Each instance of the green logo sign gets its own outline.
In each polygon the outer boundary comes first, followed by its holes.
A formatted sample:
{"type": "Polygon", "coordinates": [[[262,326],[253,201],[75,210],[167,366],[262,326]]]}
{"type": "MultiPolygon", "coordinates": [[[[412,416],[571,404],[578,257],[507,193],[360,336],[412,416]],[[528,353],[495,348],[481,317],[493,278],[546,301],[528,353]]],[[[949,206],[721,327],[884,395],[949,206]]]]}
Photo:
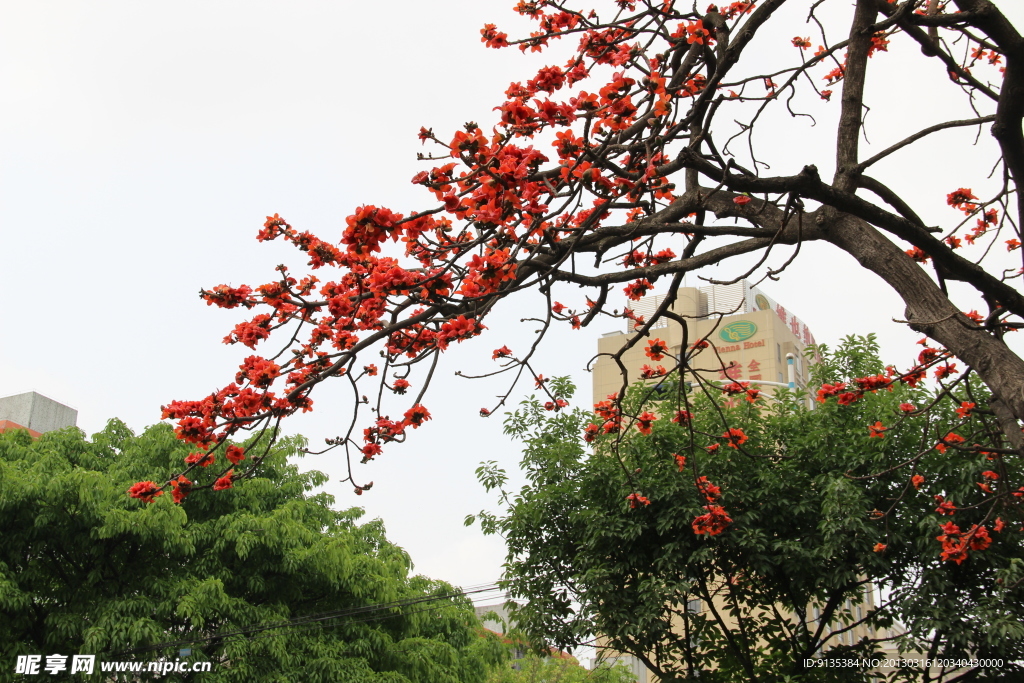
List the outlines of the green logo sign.
{"type": "Polygon", "coordinates": [[[767,310],[770,308],[770,304],[765,296],[761,294],[757,294],[755,297],[755,304],[759,310],[767,310]]]}
{"type": "Polygon", "coordinates": [[[719,335],[723,341],[733,343],[744,341],[754,336],[757,332],[757,327],[753,322],[747,321],[738,321],[727,325],[720,330],[719,335]]]}

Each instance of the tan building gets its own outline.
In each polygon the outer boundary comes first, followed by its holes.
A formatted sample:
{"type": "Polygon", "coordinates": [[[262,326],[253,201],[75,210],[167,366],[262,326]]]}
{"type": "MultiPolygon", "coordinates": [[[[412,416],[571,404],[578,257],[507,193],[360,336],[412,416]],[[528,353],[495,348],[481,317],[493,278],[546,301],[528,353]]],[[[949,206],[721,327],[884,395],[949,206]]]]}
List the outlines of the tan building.
{"type": "MultiPolygon", "coordinates": [[[[740,381],[760,384],[769,393],[772,386],[793,384],[805,388],[808,376],[804,350],[815,341],[808,327],[788,310],[745,281],[731,285],[715,285],[699,288],[681,288],[670,310],[687,321],[686,330],[678,322],[662,319],[649,331],[648,338],[666,341],[670,354],[675,358],[699,340],[707,340],[709,346],[695,360],[694,365],[703,379],[718,382],[740,381]]],[[[593,374],[593,394],[595,403],[620,390],[624,380],[611,355],[619,351],[631,336],[626,331],[606,333],[599,341],[598,355],[593,374]]],[[[624,353],[622,360],[629,373],[629,384],[638,381],[643,365],[671,367],[672,358],[655,363],[646,354],[647,341],[642,341],[624,353]]],[[[664,300],[664,294],[643,299],[632,306],[634,313],[647,321],[664,300]]]]}

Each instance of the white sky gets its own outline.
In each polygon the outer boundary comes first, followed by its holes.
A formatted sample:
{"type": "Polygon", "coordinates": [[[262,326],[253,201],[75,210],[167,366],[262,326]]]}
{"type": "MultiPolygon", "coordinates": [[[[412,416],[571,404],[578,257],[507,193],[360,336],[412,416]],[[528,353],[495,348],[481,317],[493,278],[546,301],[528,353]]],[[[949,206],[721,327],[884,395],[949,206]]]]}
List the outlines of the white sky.
{"type": "MultiPolygon", "coordinates": [[[[346,215],[365,202],[404,212],[427,205],[430,196],[408,182],[425,165],[416,161],[418,127],[430,126],[443,138],[470,119],[489,129],[509,81],[530,79],[540,65],[564,63],[570,43],[542,56],[484,49],[478,31],[488,21],[514,36],[531,26],[509,10],[513,0],[399,0],[379,5],[311,0],[180,0],[174,3],[39,0],[0,3],[0,209],[5,317],[0,329],[0,396],[34,390],[79,409],[79,425],[90,434],[116,415],[137,431],[158,420],[163,402],[201,397],[229,382],[249,350],[219,343],[244,314],[206,307],[196,295],[201,287],[271,282],[278,262],[302,273],[305,259],[283,243],[258,244],[254,238],[266,215],[278,212],[299,229],[338,240],[346,215]]],[[[466,586],[497,580],[505,553],[500,541],[461,526],[464,515],[495,506],[472,474],[479,461],[495,459],[514,469],[518,448],[501,433],[500,416],[482,421],[476,413],[499,389],[455,378],[452,373],[490,367],[490,351],[505,343],[519,351],[536,325],[517,323],[529,306],[512,302],[487,322],[493,332],[455,349],[425,402],[435,419],[359,473],[377,485],[358,500],[347,486],[330,485],[341,506],[363,505],[369,518],[383,517],[391,540],[409,551],[420,572],[466,586]]],[[[891,322],[904,308],[886,287],[859,278],[860,266],[834,249],[812,244],[780,282],[761,284],[764,290],[808,323],[819,341],[834,345],[843,334],[878,332],[889,361],[906,364],[915,335],[891,322]]],[[[919,126],[971,114],[962,101],[938,96],[950,89],[941,69],[903,39],[894,41],[884,69],[872,72],[867,133],[877,151],[919,126]]],[[[983,135],[976,161],[951,156],[954,141],[971,141],[970,132],[944,132],[932,156],[878,167],[878,177],[913,196],[926,222],[948,226],[958,215],[944,204],[945,194],[960,186],[980,188],[994,160],[991,142],[983,135]]],[[[772,135],[759,138],[776,174],[795,173],[808,162],[831,174],[828,139],[839,104],[802,100],[819,124],[779,119],[772,135]]],[[[572,372],[586,398],[590,382],[582,367],[596,350],[596,337],[618,326],[600,323],[584,331],[556,330],[537,369],[549,376],[572,372]]],[[[288,429],[308,435],[314,446],[346,424],[342,387],[320,387],[315,414],[292,419],[288,429]]],[[[799,12],[759,39],[766,56],[792,57],[791,35],[814,35],[799,12]]],[[[303,465],[344,477],[336,459],[308,457],[303,465]]],[[[1024,5],[1006,3],[1018,26],[1024,26],[1024,5]]],[[[567,305],[582,303],[582,294],[568,294],[567,305]]]]}

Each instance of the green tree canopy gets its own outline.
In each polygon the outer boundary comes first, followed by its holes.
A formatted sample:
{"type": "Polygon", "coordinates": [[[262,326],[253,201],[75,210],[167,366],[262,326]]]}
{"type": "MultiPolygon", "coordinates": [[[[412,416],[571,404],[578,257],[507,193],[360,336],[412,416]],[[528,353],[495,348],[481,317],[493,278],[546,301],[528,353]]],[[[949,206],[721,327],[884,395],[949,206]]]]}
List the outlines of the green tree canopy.
{"type": "MultiPolygon", "coordinates": [[[[483,527],[508,539],[507,588],[526,603],[513,617],[529,635],[568,648],[599,632],[611,648],[637,656],[666,681],[698,674],[710,681],[865,680],[868,669],[803,669],[805,657],[866,657],[892,646],[934,657],[1002,658],[1003,668],[978,669],[971,676],[1005,677],[1024,656],[1024,597],[1019,493],[1002,489],[1000,482],[1019,478],[1020,462],[968,445],[1000,436],[982,384],[972,377],[939,391],[955,393],[932,405],[937,391],[899,382],[842,402],[825,395],[810,408],[807,394],[782,392],[750,402],[742,391],[725,402],[671,380],[658,391],[641,383],[623,398],[618,431],[597,435],[589,411],[548,411],[531,399],[506,420],[506,431],[523,442],[526,485],[513,495],[504,471],[487,462],[478,473],[486,487],[500,489],[506,506],[500,517],[483,513],[483,527]],[[879,587],[875,609],[856,610],[870,586],[879,587]],[[889,643],[888,627],[896,622],[909,634],[889,643]],[[963,441],[947,438],[952,426],[963,441]],[[852,645],[846,632],[859,634],[852,645]]],[[[850,338],[813,369],[814,382],[827,385],[886,373],[872,338],[850,338]]],[[[573,389],[563,379],[553,389],[567,398],[573,389]]]]}
{"type": "MultiPolygon", "coordinates": [[[[311,493],[328,478],[320,472],[302,472],[286,461],[305,445],[299,437],[283,440],[267,460],[258,477],[215,496],[192,496],[179,505],[165,494],[148,504],[125,495],[130,483],[178,470],[188,450],[167,425],[155,425],[136,437],[124,424],[114,420],[90,441],[76,428],[47,433],[34,442],[25,431],[0,434],[0,614],[0,680],[12,679],[18,654],[97,654],[97,661],[149,661],[178,655],[180,647],[191,647],[190,661],[212,661],[212,672],[193,675],[204,681],[347,681],[401,683],[466,683],[484,680],[490,667],[503,659],[505,651],[495,637],[483,637],[469,601],[445,583],[410,575],[412,565],[406,552],[387,541],[381,521],[358,524],[362,510],[335,511],[330,495],[311,493]]],[[[97,668],[94,680],[111,680],[97,668]]]]}

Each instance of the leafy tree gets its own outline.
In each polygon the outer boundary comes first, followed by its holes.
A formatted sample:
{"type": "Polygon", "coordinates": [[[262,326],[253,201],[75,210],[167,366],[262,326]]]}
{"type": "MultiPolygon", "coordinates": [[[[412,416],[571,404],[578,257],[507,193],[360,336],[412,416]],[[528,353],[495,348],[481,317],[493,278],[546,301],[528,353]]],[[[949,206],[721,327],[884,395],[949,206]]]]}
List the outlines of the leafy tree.
{"type": "Polygon", "coordinates": [[[516,667],[506,666],[494,669],[488,678],[486,683],[634,683],[635,679],[629,669],[621,665],[610,666],[601,665],[592,670],[583,669],[573,657],[545,657],[531,652],[514,662],[516,667]]]}
{"type": "MultiPolygon", "coordinates": [[[[894,673],[909,679],[947,681],[1020,675],[1024,653],[1024,560],[1019,495],[1004,482],[1020,475],[1020,463],[996,452],[961,447],[946,424],[958,419],[958,432],[972,439],[997,429],[994,416],[979,409],[989,397],[977,377],[957,387],[958,411],[935,396],[951,389],[879,380],[871,390],[834,401],[831,389],[867,376],[886,378],[871,337],[846,340],[832,355],[826,348],[812,373],[824,386],[810,410],[804,392],[779,391],[771,401],[751,389],[721,404],[677,381],[670,391],[637,384],[622,401],[623,411],[636,417],[619,430],[593,437],[593,451],[582,439],[594,414],[582,411],[549,411],[533,398],[506,419],[506,432],[524,442],[525,487],[508,492],[506,472],[490,462],[477,471],[487,489],[499,489],[505,508],[499,516],[482,513],[484,530],[502,535],[509,543],[505,587],[527,603],[512,615],[527,634],[566,648],[583,641],[596,629],[614,649],[635,655],[666,682],[694,675],[709,681],[866,680],[868,669],[803,668],[804,659],[870,657],[889,639],[885,628],[899,621],[908,629],[896,646],[932,658],[1000,658],[1004,665],[927,679],[919,669],[894,673]],[[857,612],[866,589],[874,584],[883,590],[874,610],[857,612]]],[[[552,391],[567,399],[573,388],[564,380],[552,382],[552,391]]]]}
{"type": "MultiPolygon", "coordinates": [[[[844,4],[806,0],[737,1],[699,11],[693,2],[608,0],[595,7],[551,0],[521,1],[514,10],[537,22],[537,30],[517,41],[490,23],[480,32],[486,46],[552,54],[550,65],[509,86],[493,120],[447,134],[423,127],[419,138],[437,151],[419,155],[431,164],[411,179],[431,194],[425,206],[405,214],[371,203],[353,209],[338,244],[269,216],[257,239],[290,242],[317,273],[294,273],[283,265],[271,281],[257,287],[217,285],[201,292],[208,305],[253,310],[225,339],[254,349],[275,340],[278,346],[246,360],[232,383],[206,397],[166,405],[181,438],[212,454],[239,430],[274,431],[282,417],[312,408],[312,391],[329,378],[351,383],[355,417],[333,446],[365,462],[430,419],[424,398],[438,354],[486,330],[485,321],[507,296],[546,333],[554,326],[584,327],[602,315],[636,317],[616,308],[616,297],[640,298],[661,280],[668,295],[656,313],[636,324],[635,346],[660,319],[674,318],[670,306],[685,273],[734,264],[734,274],[779,275],[808,243],[826,244],[856,259],[864,270],[838,273],[833,287],[876,277],[906,303],[905,323],[928,336],[978,375],[991,392],[1000,427],[1014,449],[1022,448],[1019,422],[1024,416],[1024,361],[1002,338],[1023,325],[1024,297],[1019,290],[1024,163],[1024,38],[993,0],[860,0],[844,4]],[[895,112],[919,96],[918,83],[935,99],[930,116],[887,119],[878,147],[863,142],[865,112],[890,104],[895,112]],[[949,184],[924,197],[911,191],[918,158],[957,159],[949,184]],[[831,143],[801,144],[802,128],[830,115],[835,121],[831,143]],[[973,145],[981,134],[993,136],[995,146],[973,145]]],[[[538,376],[530,364],[533,347],[510,349],[497,340],[494,357],[511,377],[538,376]]],[[[235,476],[222,461],[215,478],[235,476]]],[[[257,451],[245,467],[257,468],[262,456],[257,451]]]]}
{"type": "MultiPolygon", "coordinates": [[[[493,637],[482,637],[469,600],[444,583],[410,575],[410,557],[386,540],[380,520],[358,525],[361,510],[333,511],[331,496],[311,492],[327,480],[322,472],[301,473],[285,460],[305,446],[300,437],[281,440],[265,461],[259,477],[217,496],[196,496],[175,505],[170,495],[157,495],[150,505],[125,496],[126,487],[139,476],[173,472],[189,450],[165,424],[155,426],[136,436],[114,419],[90,441],[76,428],[47,433],[34,442],[24,431],[0,434],[0,615],[0,680],[13,680],[16,655],[97,654],[97,662],[175,658],[180,647],[192,648],[191,661],[212,661],[212,673],[193,674],[202,681],[372,681],[394,683],[468,683],[483,680],[489,667],[502,660],[503,646],[493,637]]],[[[111,680],[96,664],[94,680],[111,680]]]]}

